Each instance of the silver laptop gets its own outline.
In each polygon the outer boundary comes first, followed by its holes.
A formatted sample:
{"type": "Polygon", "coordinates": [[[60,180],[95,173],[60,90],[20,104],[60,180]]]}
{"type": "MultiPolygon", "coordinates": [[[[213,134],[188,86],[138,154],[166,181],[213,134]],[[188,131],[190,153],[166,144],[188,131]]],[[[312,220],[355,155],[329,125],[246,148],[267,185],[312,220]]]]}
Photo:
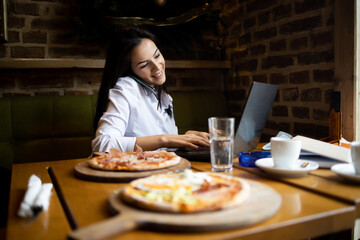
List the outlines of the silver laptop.
{"type": "Polygon", "coordinates": [[[240,152],[245,151],[249,151],[255,149],[258,144],[269,115],[272,106],[278,90],[278,85],[267,84],[258,82],[253,82],[252,86],[250,90],[242,116],[234,138],[234,154],[236,155],[240,152]]]}
{"type": "MultiPolygon", "coordinates": [[[[253,82],[247,98],[244,110],[234,138],[234,154],[237,156],[239,152],[254,150],[260,139],[274,100],[278,90],[278,86],[275,85],[257,82],[253,82]]],[[[189,160],[206,161],[210,160],[210,148],[204,148],[200,150],[188,150],[180,148],[175,151],[176,154],[189,160]]]]}

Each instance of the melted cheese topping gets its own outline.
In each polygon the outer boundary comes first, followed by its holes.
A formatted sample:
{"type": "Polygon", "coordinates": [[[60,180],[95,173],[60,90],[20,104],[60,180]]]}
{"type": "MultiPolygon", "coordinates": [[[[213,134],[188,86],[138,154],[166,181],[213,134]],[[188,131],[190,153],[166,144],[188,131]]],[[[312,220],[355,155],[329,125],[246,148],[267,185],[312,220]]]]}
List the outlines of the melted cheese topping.
{"type": "Polygon", "coordinates": [[[141,184],[137,186],[140,189],[149,191],[156,190],[164,190],[180,188],[185,188],[194,191],[200,188],[202,184],[203,184],[205,180],[209,182],[211,181],[211,177],[204,173],[193,173],[191,170],[187,169],[185,171],[173,177],[159,177],[155,178],[155,179],[151,185],[147,184],[141,184]]]}
{"type": "Polygon", "coordinates": [[[195,173],[188,169],[183,172],[172,177],[164,175],[163,177],[155,177],[153,181],[147,181],[147,183],[139,184],[135,187],[138,189],[144,191],[144,197],[150,200],[161,202],[164,201],[181,202],[185,202],[194,201],[191,196],[193,192],[201,188],[205,181],[209,182],[211,181],[211,177],[205,173],[195,173]]]}
{"type": "Polygon", "coordinates": [[[137,160],[135,156],[130,156],[127,158],[112,158],[108,161],[111,163],[116,163],[127,162],[131,161],[129,162],[135,162],[137,160]]]}

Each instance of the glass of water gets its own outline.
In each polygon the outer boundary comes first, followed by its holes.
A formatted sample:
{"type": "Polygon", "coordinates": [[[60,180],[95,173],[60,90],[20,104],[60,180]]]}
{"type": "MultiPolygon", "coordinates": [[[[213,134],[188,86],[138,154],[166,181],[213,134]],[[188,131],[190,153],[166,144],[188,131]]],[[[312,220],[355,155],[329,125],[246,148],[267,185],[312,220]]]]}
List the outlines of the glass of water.
{"type": "Polygon", "coordinates": [[[208,119],[209,130],[210,138],[210,149],[211,157],[212,171],[217,172],[227,172],[232,170],[233,166],[233,153],[234,131],[234,118],[213,117],[208,119]]]}

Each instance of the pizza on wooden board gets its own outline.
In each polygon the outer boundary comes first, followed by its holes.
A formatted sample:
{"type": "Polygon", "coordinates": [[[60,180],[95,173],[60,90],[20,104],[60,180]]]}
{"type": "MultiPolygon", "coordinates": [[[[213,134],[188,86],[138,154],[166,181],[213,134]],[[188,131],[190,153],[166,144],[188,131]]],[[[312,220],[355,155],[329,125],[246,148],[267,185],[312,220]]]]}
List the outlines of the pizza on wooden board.
{"type": "Polygon", "coordinates": [[[180,213],[190,213],[214,211],[239,206],[246,200],[250,193],[250,186],[246,181],[240,178],[217,173],[205,172],[193,172],[188,169],[183,172],[155,175],[149,177],[138,179],[133,181],[122,190],[122,199],[131,205],[141,208],[154,211],[180,213]]]}
{"type": "Polygon", "coordinates": [[[108,154],[106,154],[92,158],[89,163],[92,168],[103,170],[112,171],[140,171],[155,170],[177,165],[181,160],[181,158],[173,152],[161,151],[149,151],[127,152],[122,152],[116,149],[112,148],[108,154]]]}

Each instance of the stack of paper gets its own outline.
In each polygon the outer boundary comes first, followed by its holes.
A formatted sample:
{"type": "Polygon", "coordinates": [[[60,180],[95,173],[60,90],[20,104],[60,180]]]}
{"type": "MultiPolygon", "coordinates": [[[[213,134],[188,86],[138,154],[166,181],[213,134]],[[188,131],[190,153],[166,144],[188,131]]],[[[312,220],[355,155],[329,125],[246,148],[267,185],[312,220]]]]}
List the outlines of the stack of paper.
{"type": "Polygon", "coordinates": [[[329,168],[333,165],[339,163],[351,163],[350,149],[335,145],[329,143],[298,135],[298,136],[291,138],[297,140],[302,140],[302,151],[300,155],[300,159],[314,161],[318,162],[321,168],[329,168]]]}

